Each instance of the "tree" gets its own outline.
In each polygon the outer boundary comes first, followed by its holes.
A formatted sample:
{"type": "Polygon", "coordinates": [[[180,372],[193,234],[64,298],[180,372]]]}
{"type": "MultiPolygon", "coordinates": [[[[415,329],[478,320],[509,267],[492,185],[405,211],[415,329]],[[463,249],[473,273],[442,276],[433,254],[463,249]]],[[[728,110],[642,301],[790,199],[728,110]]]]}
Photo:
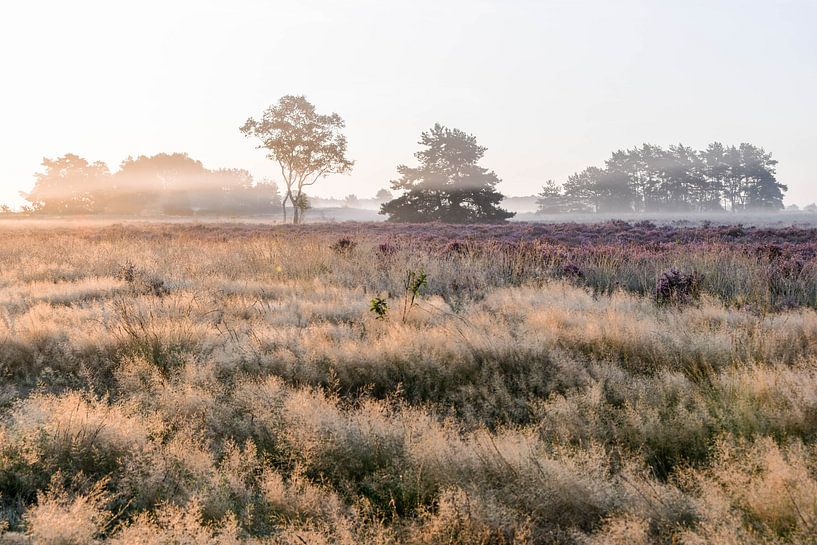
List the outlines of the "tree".
{"type": "Polygon", "coordinates": [[[596,201],[596,210],[599,212],[632,212],[633,193],[630,186],[628,177],[622,173],[608,171],[604,170],[599,176],[593,189],[596,201]]]}
{"type": "Polygon", "coordinates": [[[180,190],[196,187],[209,172],[200,161],[193,159],[186,153],[161,153],[151,156],[141,155],[135,158],[129,157],[122,162],[117,173],[116,187],[125,190],[136,189],[140,191],[147,190],[157,192],[180,190]]]}
{"type": "Polygon", "coordinates": [[[160,153],[152,156],[129,157],[121,163],[119,170],[112,176],[103,162],[91,163],[71,153],[56,159],[44,159],[45,172],[36,174],[37,180],[31,192],[22,195],[31,202],[31,210],[42,213],[63,214],[81,213],[158,214],[188,215],[193,214],[246,214],[271,213],[282,203],[277,185],[272,182],[254,183],[252,175],[244,169],[228,168],[209,170],[200,162],[183,153],[160,153]]]}
{"type": "Polygon", "coordinates": [[[647,177],[646,166],[641,159],[638,148],[633,149],[624,151],[620,150],[613,153],[609,159],[605,162],[605,170],[608,175],[614,176],[628,186],[626,193],[631,202],[626,206],[630,209],[641,211],[644,209],[644,191],[647,181],[647,177]]]}
{"type": "MultiPolygon", "coordinates": [[[[748,144],[727,147],[715,141],[702,152],[681,144],[673,145],[666,149],[645,143],[639,148],[614,152],[606,162],[604,170],[592,166],[567,178],[563,186],[564,207],[568,210],[583,210],[617,212],[625,211],[648,212],[693,210],[702,212],[722,210],[726,204],[731,210],[754,209],[780,209],[786,187],[775,179],[776,162],[764,149],[748,144]]],[[[557,196],[550,187],[548,199],[552,202],[557,196]]]]}
{"type": "Polygon", "coordinates": [[[294,209],[298,215],[298,222],[302,221],[307,211],[312,208],[310,201],[306,193],[298,193],[298,194],[294,201],[294,209]]]}
{"type": "Polygon", "coordinates": [[[300,223],[303,201],[303,187],[315,184],[321,177],[331,174],[340,174],[350,172],[354,162],[346,158],[347,142],[341,131],[345,124],[338,114],[324,115],[317,113],[315,107],[303,96],[286,95],[264,111],[260,119],[249,118],[240,130],[245,136],[257,138],[260,142],[259,149],[266,149],[268,158],[278,163],[286,189],[282,203],[284,221],[286,221],[286,203],[288,199],[293,207],[293,223],[300,223]]]}
{"type": "Polygon", "coordinates": [[[747,143],[741,143],[739,150],[741,157],[742,172],[745,182],[745,205],[747,209],[774,209],[778,210],[783,208],[783,193],[787,190],[787,186],[778,182],[775,175],[777,162],[763,149],[747,143]]]}
{"type": "Polygon", "coordinates": [[[246,214],[268,214],[277,209],[281,201],[277,186],[274,182],[262,181],[254,184],[252,175],[244,169],[230,169],[222,168],[217,170],[209,171],[202,178],[196,189],[190,192],[190,206],[196,213],[241,215],[246,214]]]}
{"type": "Polygon", "coordinates": [[[253,177],[246,169],[226,168],[220,168],[220,169],[209,171],[207,176],[204,177],[201,184],[202,188],[211,189],[226,192],[232,192],[248,190],[253,187],[253,177]]]}
{"type": "Polygon", "coordinates": [[[156,213],[191,214],[195,198],[191,199],[191,193],[200,192],[215,182],[223,173],[213,178],[211,172],[205,168],[201,162],[190,157],[185,153],[161,153],[151,156],[129,157],[122,162],[118,171],[114,176],[111,191],[106,200],[106,210],[110,212],[123,213],[139,213],[147,211],[156,213]]]}
{"type": "Polygon", "coordinates": [[[704,151],[700,152],[700,156],[703,163],[703,174],[709,185],[713,200],[718,200],[717,208],[722,210],[724,198],[728,200],[729,190],[733,185],[730,180],[731,174],[731,170],[729,160],[727,156],[727,149],[721,142],[712,142],[704,151]]]}
{"type": "Polygon", "coordinates": [[[680,144],[671,146],[665,156],[664,181],[665,208],[674,211],[684,211],[694,209],[703,209],[709,206],[708,200],[708,183],[703,173],[703,164],[697,151],[690,147],[680,144]]]}
{"type": "Polygon", "coordinates": [[[392,192],[387,189],[383,188],[378,190],[375,196],[375,200],[381,203],[381,204],[391,200],[394,198],[392,192]]]}
{"type": "Polygon", "coordinates": [[[41,213],[60,214],[92,213],[98,210],[100,194],[105,190],[110,181],[110,173],[107,166],[101,162],[90,163],[82,157],[70,153],[55,159],[44,158],[42,162],[45,171],[35,174],[36,182],[30,193],[22,193],[23,197],[31,203],[33,208],[41,213]]]}
{"type": "Polygon", "coordinates": [[[739,209],[743,209],[745,205],[745,178],[743,172],[743,159],[739,150],[735,146],[731,146],[725,149],[724,157],[727,167],[726,174],[721,183],[722,196],[729,204],[730,210],[735,211],[739,209]]]}
{"type": "Polygon", "coordinates": [[[544,185],[541,192],[537,196],[537,201],[538,208],[537,213],[542,214],[555,214],[567,212],[567,199],[563,193],[561,187],[554,180],[547,180],[544,185]]]}
{"type": "Polygon", "coordinates": [[[666,151],[659,146],[645,143],[639,149],[635,150],[636,162],[643,178],[640,188],[643,211],[659,211],[666,208],[666,170],[670,160],[666,151]]]}
{"type": "Polygon", "coordinates": [[[605,171],[596,167],[589,167],[579,173],[575,173],[568,178],[563,187],[566,198],[569,204],[568,211],[575,212],[585,212],[590,211],[597,212],[601,205],[599,196],[597,192],[598,183],[605,171]]]}
{"type": "Polygon", "coordinates": [[[414,154],[420,164],[416,168],[400,165],[396,168],[402,178],[391,182],[392,190],[404,192],[401,196],[381,205],[380,213],[389,215],[388,221],[399,222],[419,222],[442,221],[452,223],[502,223],[514,215],[498,206],[503,197],[494,187],[501,181],[496,174],[477,164],[484,155],[486,148],[478,145],[475,137],[457,129],[449,129],[436,123],[430,131],[422,133],[419,144],[426,148],[414,154]]]}
{"type": "Polygon", "coordinates": [[[257,213],[268,213],[281,204],[281,197],[278,186],[275,182],[262,180],[258,182],[251,188],[247,192],[251,205],[252,212],[257,213]]]}
{"type": "Polygon", "coordinates": [[[348,194],[344,199],[344,206],[348,208],[353,208],[359,205],[359,201],[358,197],[354,194],[348,194]]]}

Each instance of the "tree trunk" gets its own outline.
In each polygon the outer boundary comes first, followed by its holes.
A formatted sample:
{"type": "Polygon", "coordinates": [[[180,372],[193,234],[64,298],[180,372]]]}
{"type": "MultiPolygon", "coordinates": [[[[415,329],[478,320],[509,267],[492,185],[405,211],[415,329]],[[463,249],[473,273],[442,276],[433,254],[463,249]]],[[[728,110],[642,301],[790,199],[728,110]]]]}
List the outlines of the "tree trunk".
{"type": "Polygon", "coordinates": [[[298,199],[296,199],[290,192],[289,197],[293,207],[293,224],[299,224],[301,219],[300,211],[297,203],[298,199]]]}

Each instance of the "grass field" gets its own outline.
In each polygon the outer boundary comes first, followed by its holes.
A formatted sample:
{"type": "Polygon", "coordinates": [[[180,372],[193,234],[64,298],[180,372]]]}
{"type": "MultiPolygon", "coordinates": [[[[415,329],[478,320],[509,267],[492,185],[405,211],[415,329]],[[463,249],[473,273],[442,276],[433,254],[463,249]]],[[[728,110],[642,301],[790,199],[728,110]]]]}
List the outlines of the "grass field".
{"type": "Polygon", "coordinates": [[[51,226],[21,224],[0,229],[0,543],[233,544],[503,544],[507,543],[646,544],[816,543],[817,514],[817,231],[811,228],[687,227],[617,222],[596,225],[414,226],[363,224],[280,226],[211,224],[51,226]]]}

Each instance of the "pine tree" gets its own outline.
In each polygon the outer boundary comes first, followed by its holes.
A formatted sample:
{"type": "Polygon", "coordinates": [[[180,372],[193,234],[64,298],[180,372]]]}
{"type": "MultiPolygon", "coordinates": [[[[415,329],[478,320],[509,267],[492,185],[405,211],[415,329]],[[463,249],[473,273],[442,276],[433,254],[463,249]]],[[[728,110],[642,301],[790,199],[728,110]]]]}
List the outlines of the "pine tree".
{"type": "Polygon", "coordinates": [[[487,149],[478,144],[475,137],[457,129],[449,129],[436,123],[430,131],[422,133],[419,143],[426,148],[414,154],[420,165],[414,168],[403,165],[396,167],[402,178],[391,182],[392,189],[404,194],[382,205],[380,213],[389,215],[388,221],[396,222],[422,222],[439,221],[451,223],[502,223],[515,214],[498,207],[503,197],[494,187],[501,181],[494,172],[477,165],[487,149]]]}
{"type": "Polygon", "coordinates": [[[778,182],[775,176],[777,161],[771,158],[771,154],[766,152],[763,148],[759,148],[750,144],[742,143],[739,149],[742,161],[743,173],[745,180],[745,205],[747,209],[783,209],[783,193],[787,190],[787,186],[778,182]]]}
{"type": "Polygon", "coordinates": [[[544,185],[541,192],[537,196],[537,201],[538,208],[537,213],[544,214],[555,214],[567,212],[567,199],[563,193],[561,188],[554,180],[547,180],[544,185]]]}
{"type": "Polygon", "coordinates": [[[600,205],[600,197],[597,192],[597,185],[604,171],[596,167],[589,167],[581,172],[570,175],[564,185],[564,192],[567,199],[570,204],[571,211],[578,212],[598,212],[600,205]]]}

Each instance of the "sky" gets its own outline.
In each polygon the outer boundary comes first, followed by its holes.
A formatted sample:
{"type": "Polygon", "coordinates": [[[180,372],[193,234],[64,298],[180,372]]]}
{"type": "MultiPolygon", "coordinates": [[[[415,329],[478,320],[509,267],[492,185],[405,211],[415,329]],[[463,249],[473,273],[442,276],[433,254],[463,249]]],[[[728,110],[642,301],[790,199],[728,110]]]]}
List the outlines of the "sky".
{"type": "Polygon", "coordinates": [[[18,192],[31,189],[42,159],[71,153],[106,162],[113,171],[127,155],[186,152],[209,167],[247,168],[256,178],[275,178],[276,168],[237,128],[285,94],[304,94],[322,112],[336,112],[345,118],[350,157],[356,161],[352,175],[325,178],[311,192],[319,196],[372,195],[395,177],[397,164],[412,163],[420,133],[437,122],[474,134],[487,151],[482,163],[503,178],[498,188],[507,195],[536,194],[546,179],[560,181],[589,165],[601,165],[612,151],[648,142],[665,146],[680,142],[700,149],[713,141],[761,145],[779,161],[778,179],[789,186],[786,204],[817,202],[817,0],[670,1],[658,0],[447,0],[427,1],[349,0],[99,1],[29,0],[3,4],[0,16],[0,201],[19,202],[18,192]]]}

